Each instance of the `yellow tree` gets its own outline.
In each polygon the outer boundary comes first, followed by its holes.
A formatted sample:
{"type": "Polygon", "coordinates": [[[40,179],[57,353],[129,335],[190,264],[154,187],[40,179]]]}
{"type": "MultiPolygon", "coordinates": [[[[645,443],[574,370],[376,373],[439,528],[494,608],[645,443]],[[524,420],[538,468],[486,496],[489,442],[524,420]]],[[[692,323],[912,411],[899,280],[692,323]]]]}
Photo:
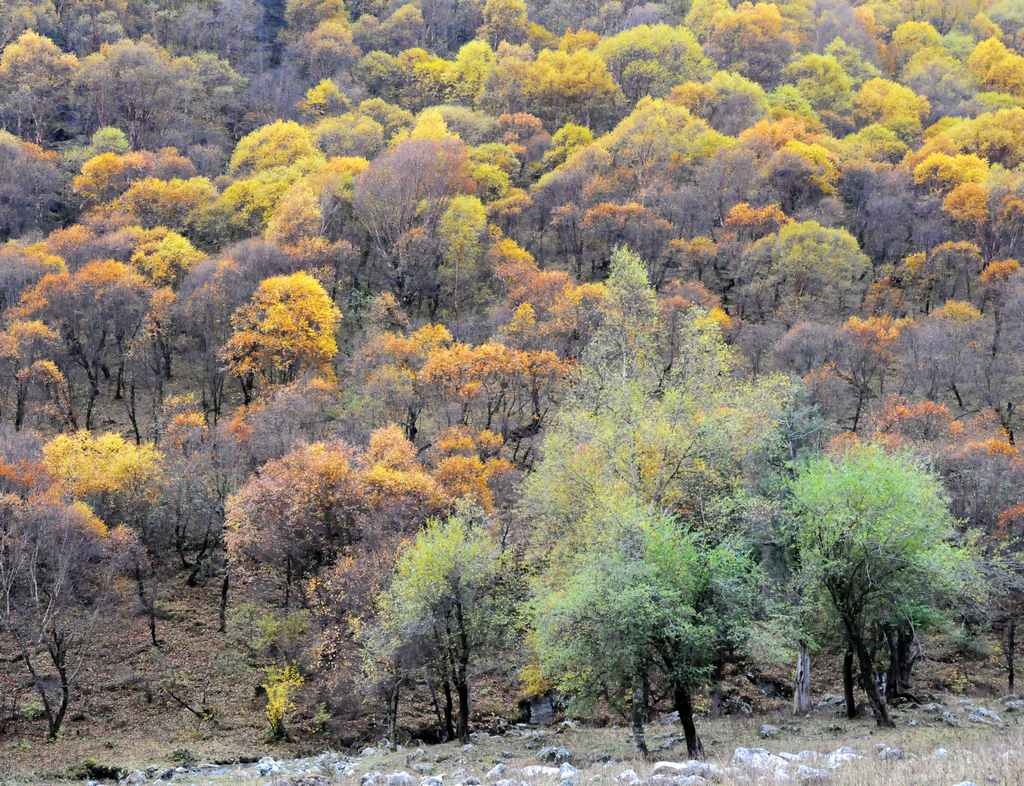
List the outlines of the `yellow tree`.
{"type": "Polygon", "coordinates": [[[236,310],[231,319],[234,332],[220,352],[230,371],[241,379],[247,404],[256,378],[271,384],[286,383],[294,380],[301,371],[309,370],[331,374],[331,363],[337,351],[335,333],[341,314],[321,284],[308,273],[299,272],[289,275],[275,276],[263,280],[249,302],[236,310]]]}

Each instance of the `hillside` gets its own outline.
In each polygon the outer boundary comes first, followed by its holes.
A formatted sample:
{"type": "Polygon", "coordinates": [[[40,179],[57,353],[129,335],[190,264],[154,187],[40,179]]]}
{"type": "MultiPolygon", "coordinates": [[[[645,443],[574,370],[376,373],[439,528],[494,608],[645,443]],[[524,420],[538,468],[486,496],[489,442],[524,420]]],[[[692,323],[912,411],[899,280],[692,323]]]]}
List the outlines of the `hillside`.
{"type": "MultiPolygon", "coordinates": [[[[1024,598],[1024,4],[1013,0],[0,0],[0,778],[65,779],[178,764],[187,767],[246,759],[308,757],[338,751],[341,779],[401,771],[400,755],[354,758],[364,746],[454,757],[476,738],[486,758],[506,743],[519,770],[535,737],[517,726],[542,704],[577,725],[579,749],[608,746],[650,786],[685,786],[686,772],[652,771],[666,743],[657,718],[676,713],[672,759],[728,765],[762,722],[786,726],[779,753],[857,748],[863,769],[836,770],[832,779],[910,779],[927,760],[925,780],[1012,778],[987,760],[1016,744],[1016,715],[947,732],[926,705],[1014,707],[1024,598]],[[874,738],[915,752],[890,772],[876,762],[874,738]],[[928,759],[939,731],[957,738],[948,763],[928,759]]],[[[606,778],[593,759],[579,778],[606,778]]],[[[797,772],[758,752],[766,768],[797,772]]]]}

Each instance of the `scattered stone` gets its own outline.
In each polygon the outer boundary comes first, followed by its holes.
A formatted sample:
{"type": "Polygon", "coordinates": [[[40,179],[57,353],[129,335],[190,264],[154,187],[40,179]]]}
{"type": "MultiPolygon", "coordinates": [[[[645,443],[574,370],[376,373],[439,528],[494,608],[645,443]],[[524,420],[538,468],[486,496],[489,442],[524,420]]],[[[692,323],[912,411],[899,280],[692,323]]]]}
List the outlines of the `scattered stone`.
{"type": "Polygon", "coordinates": [[[943,759],[948,756],[948,752],[945,748],[939,747],[934,750],[932,754],[932,758],[937,759],[943,759]]]}
{"type": "Polygon", "coordinates": [[[377,755],[379,752],[377,748],[371,746],[362,749],[359,755],[362,757],[367,757],[377,755]]]}
{"type": "Polygon", "coordinates": [[[960,718],[956,714],[949,711],[943,711],[941,718],[942,722],[946,725],[953,728],[959,728],[961,724],[960,718]]]}
{"type": "Polygon", "coordinates": [[[936,702],[931,702],[925,704],[920,707],[920,711],[935,714],[941,714],[947,710],[943,704],[936,702]]]}
{"type": "Polygon", "coordinates": [[[636,786],[642,782],[635,770],[631,769],[627,769],[618,774],[615,778],[616,782],[625,786],[636,786]]]}
{"type": "Polygon", "coordinates": [[[384,781],[383,773],[376,771],[371,771],[364,774],[360,779],[360,786],[381,786],[384,781]]]}
{"type": "Polygon", "coordinates": [[[975,707],[970,713],[968,717],[969,722],[985,725],[1001,725],[1003,722],[1000,716],[993,711],[983,707],[975,707]]]}
{"type": "Polygon", "coordinates": [[[560,746],[548,746],[541,749],[537,755],[538,759],[545,762],[552,762],[558,764],[565,762],[571,762],[573,758],[573,753],[567,748],[560,746]]]}
{"type": "Polygon", "coordinates": [[[414,786],[416,780],[407,772],[401,771],[391,773],[386,776],[386,786],[414,786]]]}
{"type": "Polygon", "coordinates": [[[417,774],[426,775],[432,774],[434,768],[433,764],[426,762],[421,762],[413,765],[412,768],[417,774]]]}
{"type": "Polygon", "coordinates": [[[732,766],[748,769],[752,769],[771,776],[777,781],[787,780],[789,776],[789,763],[784,759],[762,748],[741,748],[735,749],[731,762],[732,766]]]}
{"type": "Polygon", "coordinates": [[[503,777],[507,769],[506,765],[503,763],[498,763],[490,770],[485,774],[485,780],[497,780],[503,777]]]}
{"type": "Polygon", "coordinates": [[[765,723],[761,725],[759,731],[760,736],[764,739],[770,739],[779,736],[781,733],[781,729],[777,726],[765,723]]]}
{"type": "Polygon", "coordinates": [[[826,756],[826,765],[828,769],[836,769],[845,763],[861,758],[861,756],[853,749],[846,746],[842,746],[826,756]]]}
{"type": "Polygon", "coordinates": [[[885,745],[878,745],[878,757],[884,761],[891,761],[902,760],[906,758],[905,752],[901,748],[885,745]]]}
{"type": "Polygon", "coordinates": [[[256,771],[261,776],[265,776],[280,773],[282,769],[280,764],[271,757],[267,756],[260,759],[256,765],[256,771]]]}
{"type": "Polygon", "coordinates": [[[1006,712],[1024,712],[1024,700],[1014,699],[1004,699],[1004,708],[1006,712]]]}
{"type": "Polygon", "coordinates": [[[802,784],[818,784],[828,782],[831,778],[830,773],[826,770],[815,768],[805,765],[800,765],[797,770],[796,775],[797,781],[802,784]]]}
{"type": "Polygon", "coordinates": [[[420,779],[419,786],[443,786],[443,781],[442,777],[431,775],[420,779]]]}
{"type": "Polygon", "coordinates": [[[575,767],[567,762],[563,762],[559,768],[559,775],[561,782],[564,786],[575,783],[576,780],[579,774],[579,770],[575,767]]]}
{"type": "Polygon", "coordinates": [[[557,778],[560,774],[560,768],[540,765],[533,765],[522,768],[521,772],[524,777],[529,778],[536,778],[540,777],[551,778],[557,778]]]}
{"type": "Polygon", "coordinates": [[[718,780],[722,775],[721,768],[714,764],[707,762],[695,760],[691,760],[684,763],[679,763],[664,761],[656,763],[652,769],[652,776],[683,777],[698,776],[706,780],[718,780]]]}
{"type": "Polygon", "coordinates": [[[139,784],[144,784],[147,780],[146,773],[140,770],[131,771],[123,781],[131,786],[136,786],[139,784]]]}

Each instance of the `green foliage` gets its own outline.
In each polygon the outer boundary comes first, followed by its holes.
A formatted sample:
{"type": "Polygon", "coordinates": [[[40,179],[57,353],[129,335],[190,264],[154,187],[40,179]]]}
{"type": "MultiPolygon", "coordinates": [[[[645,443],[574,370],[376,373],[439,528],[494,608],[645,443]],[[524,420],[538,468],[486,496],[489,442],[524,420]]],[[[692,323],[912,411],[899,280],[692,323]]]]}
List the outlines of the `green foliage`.
{"type": "Polygon", "coordinates": [[[793,522],[791,533],[799,562],[798,581],[805,603],[823,605],[845,628],[847,638],[864,640],[870,627],[904,623],[925,625],[963,593],[979,591],[967,552],[955,543],[954,523],[941,482],[909,454],[887,454],[880,446],[855,446],[839,457],[819,456],[803,465],[791,486],[793,522]]]}
{"type": "Polygon", "coordinates": [[[595,537],[596,523],[617,500],[632,499],[677,514],[695,526],[725,532],[734,525],[717,513],[719,505],[743,487],[746,468],[774,445],[781,411],[792,394],[789,382],[777,375],[746,383],[734,378],[736,355],[725,343],[717,323],[697,308],[674,324],[662,324],[642,261],[634,254],[621,248],[613,260],[602,326],[586,351],[577,383],[545,437],[542,460],[525,484],[523,504],[543,537],[544,549],[555,556],[581,548],[595,537]]]}
{"type": "Polygon", "coordinates": [[[573,556],[558,581],[542,590],[533,609],[537,644],[543,671],[584,710],[601,697],[609,697],[621,708],[640,674],[659,672],[671,683],[694,688],[706,682],[716,651],[741,647],[751,625],[759,579],[756,567],[734,542],[723,542],[716,547],[664,514],[658,514],[632,500],[624,500],[620,506],[596,523],[593,543],[573,556]]]}

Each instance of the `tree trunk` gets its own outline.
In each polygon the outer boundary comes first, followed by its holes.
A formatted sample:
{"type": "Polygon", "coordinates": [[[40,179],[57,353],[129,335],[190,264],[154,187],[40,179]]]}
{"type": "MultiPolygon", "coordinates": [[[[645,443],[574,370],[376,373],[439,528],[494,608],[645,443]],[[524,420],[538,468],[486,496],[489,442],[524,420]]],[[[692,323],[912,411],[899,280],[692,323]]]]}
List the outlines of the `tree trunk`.
{"type": "Polygon", "coordinates": [[[457,735],[461,742],[465,744],[469,742],[470,691],[468,681],[464,675],[460,675],[457,682],[456,687],[459,707],[457,735]]]}
{"type": "Polygon", "coordinates": [[[155,601],[155,588],[154,591],[154,597],[147,597],[144,579],[141,566],[136,565],[134,571],[139,602],[147,616],[148,625],[150,633],[151,642],[154,647],[159,647],[156,628],[155,601]]]}
{"type": "Polygon", "coordinates": [[[445,741],[449,741],[455,739],[454,711],[453,698],[451,684],[450,680],[446,677],[443,681],[443,693],[445,701],[444,706],[444,719],[445,741]]]}
{"type": "Polygon", "coordinates": [[[396,750],[398,745],[398,715],[400,696],[400,681],[396,680],[388,697],[388,733],[391,750],[396,750]]]}
{"type": "Polygon", "coordinates": [[[1008,623],[1007,630],[1006,658],[1008,673],[1008,693],[1013,695],[1015,687],[1015,672],[1016,624],[1015,619],[1011,618],[1008,623]]]}
{"type": "Polygon", "coordinates": [[[638,754],[646,759],[650,755],[646,744],[644,724],[644,705],[643,688],[639,679],[634,686],[631,713],[633,738],[635,747],[638,754]]]}
{"type": "Polygon", "coordinates": [[[692,700],[688,686],[676,683],[673,687],[673,699],[674,707],[679,715],[686,739],[688,755],[693,759],[703,759],[705,755],[703,745],[698,735],[694,721],[692,700]]]}
{"type": "Polygon", "coordinates": [[[800,640],[797,658],[794,686],[794,696],[793,711],[794,715],[801,715],[809,713],[812,709],[811,694],[811,661],[805,640],[800,640]]]}
{"type": "Polygon", "coordinates": [[[844,655],[843,664],[843,673],[844,695],[846,706],[848,719],[853,719],[857,717],[858,713],[854,691],[854,654],[851,650],[847,650],[844,655]]]}
{"type": "Polygon", "coordinates": [[[920,649],[912,628],[908,625],[894,627],[886,628],[885,634],[890,656],[886,682],[886,698],[890,700],[899,696],[905,696],[911,688],[912,668],[919,655],[920,649]]]}
{"type": "Polygon", "coordinates": [[[218,633],[226,633],[226,611],[228,602],[229,588],[229,572],[226,565],[221,587],[219,610],[218,612],[219,618],[219,622],[218,633]]]}
{"type": "Polygon", "coordinates": [[[895,724],[890,717],[885,700],[878,688],[871,657],[865,644],[861,641],[857,641],[855,645],[861,679],[862,687],[868,697],[878,727],[894,728],[895,724]]]}

